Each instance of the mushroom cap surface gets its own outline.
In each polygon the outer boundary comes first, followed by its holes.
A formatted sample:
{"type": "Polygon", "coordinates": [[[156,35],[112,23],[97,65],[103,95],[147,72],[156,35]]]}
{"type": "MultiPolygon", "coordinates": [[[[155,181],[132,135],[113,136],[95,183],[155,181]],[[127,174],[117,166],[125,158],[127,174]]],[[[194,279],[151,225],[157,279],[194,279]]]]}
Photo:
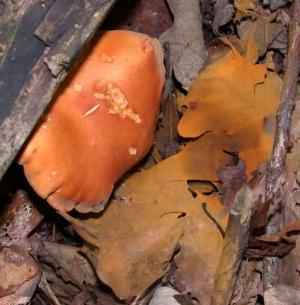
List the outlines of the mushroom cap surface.
{"type": "Polygon", "coordinates": [[[116,181],[129,169],[144,157],[149,150],[153,142],[164,79],[164,70],[162,60],[162,52],[158,41],[140,33],[119,30],[103,32],[97,36],[79,64],[74,68],[61,88],[22,151],[19,161],[23,166],[26,177],[36,192],[45,199],[55,208],[61,211],[69,211],[74,208],[80,212],[100,211],[109,197],[116,181]]]}

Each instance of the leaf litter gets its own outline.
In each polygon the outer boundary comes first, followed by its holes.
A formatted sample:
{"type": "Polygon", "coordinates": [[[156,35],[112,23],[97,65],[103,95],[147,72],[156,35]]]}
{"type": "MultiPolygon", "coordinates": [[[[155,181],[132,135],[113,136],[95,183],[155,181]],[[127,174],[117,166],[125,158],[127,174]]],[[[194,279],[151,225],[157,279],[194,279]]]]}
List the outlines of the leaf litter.
{"type": "MultiPolygon", "coordinates": [[[[168,95],[168,104],[164,104],[157,135],[157,142],[147,160],[121,180],[104,212],[92,215],[62,214],[73,226],[66,226],[76,240],[76,244],[70,244],[69,237],[59,241],[55,233],[53,240],[43,236],[45,230],[41,227],[29,238],[29,233],[42,221],[43,215],[23,220],[14,213],[9,239],[1,227],[1,241],[0,264],[6,264],[5,252],[22,253],[21,265],[14,283],[0,298],[0,304],[32,299],[32,304],[47,304],[45,298],[56,304],[84,304],[116,304],[121,301],[129,303],[152,304],[165,300],[166,304],[173,304],[183,297],[190,304],[221,304],[226,293],[226,304],[259,304],[259,298],[265,298],[265,304],[281,303],[286,298],[297,304],[299,300],[299,254],[298,237],[291,236],[299,231],[299,159],[299,129],[298,108],[296,107],[292,128],[293,144],[286,165],[287,175],[281,197],[287,204],[286,221],[281,231],[269,235],[253,236],[254,214],[249,225],[250,213],[243,235],[239,234],[237,224],[232,220],[241,189],[252,187],[258,205],[265,196],[254,188],[264,179],[266,164],[272,153],[277,110],[283,85],[281,71],[287,51],[287,42],[283,38],[287,32],[287,24],[282,21],[291,13],[285,2],[273,0],[269,4],[251,0],[219,1],[194,6],[197,1],[179,11],[178,1],[172,0],[159,6],[158,15],[164,18],[160,29],[147,22],[157,6],[149,7],[146,1],[140,1],[132,18],[119,8],[125,20],[116,20],[120,28],[140,29],[158,35],[165,31],[160,38],[165,44],[167,56],[177,82],[168,95]],[[262,291],[262,262],[249,262],[244,259],[262,259],[267,256],[283,256],[280,274],[283,284],[273,289],[262,291]],[[221,301],[217,300],[215,291],[220,288],[221,301]],[[171,13],[174,19],[173,27],[166,31],[171,22],[171,13]],[[83,239],[79,243],[73,229],[83,239]],[[232,244],[233,240],[242,237],[243,241],[232,244]],[[174,131],[179,115],[178,134],[174,131]],[[23,283],[29,286],[24,296],[23,283]],[[164,290],[169,292],[166,296],[157,293],[164,290]],[[212,16],[210,26],[206,16],[212,16]],[[26,230],[22,232],[18,219],[26,230]],[[37,285],[39,291],[32,297],[37,285]],[[230,275],[230,281],[222,282],[230,275]],[[211,42],[206,37],[214,37],[211,42]],[[154,286],[156,292],[151,296],[154,286]],[[192,27],[199,30],[189,31],[192,27]]],[[[11,217],[9,213],[4,213],[4,220],[11,217]]],[[[108,21],[104,27],[115,26],[108,21]]],[[[1,271],[7,273],[7,265],[1,271]]]]}

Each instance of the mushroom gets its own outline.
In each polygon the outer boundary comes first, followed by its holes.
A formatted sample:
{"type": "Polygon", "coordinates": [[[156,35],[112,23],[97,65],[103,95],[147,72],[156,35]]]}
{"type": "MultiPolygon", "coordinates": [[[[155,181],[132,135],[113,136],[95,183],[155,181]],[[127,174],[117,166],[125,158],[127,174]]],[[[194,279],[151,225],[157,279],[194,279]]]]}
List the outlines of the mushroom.
{"type": "Polygon", "coordinates": [[[116,30],[99,33],[81,63],[72,71],[33,133],[25,145],[18,161],[24,168],[25,174],[29,182],[36,192],[58,210],[63,211],[69,211],[74,208],[80,212],[97,212],[103,209],[117,180],[128,170],[145,156],[153,143],[164,79],[164,72],[162,51],[158,41],[143,34],[127,31],[116,30]]]}

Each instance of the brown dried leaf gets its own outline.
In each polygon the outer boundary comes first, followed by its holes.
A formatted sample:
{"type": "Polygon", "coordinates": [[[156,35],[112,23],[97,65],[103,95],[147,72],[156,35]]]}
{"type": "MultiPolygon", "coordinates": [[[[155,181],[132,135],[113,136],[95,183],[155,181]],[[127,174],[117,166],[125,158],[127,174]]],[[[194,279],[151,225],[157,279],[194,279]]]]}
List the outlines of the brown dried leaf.
{"type": "Polygon", "coordinates": [[[210,304],[211,298],[214,291],[214,277],[220,257],[223,244],[223,237],[221,232],[215,222],[217,222],[224,230],[227,224],[227,213],[222,206],[217,197],[202,196],[198,195],[194,205],[188,209],[187,217],[188,225],[185,230],[184,237],[181,242],[181,250],[179,254],[176,258],[177,269],[175,273],[176,285],[182,293],[190,293],[198,299],[204,305],[210,304]],[[207,209],[212,219],[208,216],[206,211],[200,206],[202,202],[207,202],[207,209]]]}
{"type": "Polygon", "coordinates": [[[283,25],[273,22],[272,23],[267,19],[261,16],[254,22],[247,20],[241,23],[240,29],[240,34],[242,42],[245,59],[249,62],[253,64],[257,62],[259,57],[265,55],[269,46],[280,34],[283,30],[283,25]]]}
{"type": "Polygon", "coordinates": [[[234,0],[234,4],[236,11],[235,18],[237,21],[241,21],[243,18],[248,17],[256,17],[257,15],[257,5],[255,0],[234,0]]]}
{"type": "Polygon", "coordinates": [[[262,262],[242,260],[241,269],[238,276],[236,283],[234,292],[231,300],[230,305],[257,305],[257,299],[260,293],[262,295],[263,287],[261,279],[262,269],[262,262]]]}
{"type": "Polygon", "coordinates": [[[249,242],[247,251],[247,255],[253,257],[276,256],[282,257],[288,254],[295,246],[295,241],[289,237],[292,235],[299,234],[300,230],[300,221],[298,220],[292,224],[287,226],[283,231],[277,232],[270,235],[261,237],[251,238],[249,242]]]}
{"type": "Polygon", "coordinates": [[[188,88],[204,64],[207,56],[202,31],[202,19],[199,2],[198,0],[181,1],[175,0],[167,0],[174,17],[174,22],[172,27],[160,36],[160,41],[163,43],[170,43],[171,62],[173,66],[174,74],[177,80],[186,88],[188,88]]]}
{"type": "Polygon", "coordinates": [[[287,227],[285,230],[278,232],[272,234],[267,236],[256,238],[259,240],[266,242],[274,243],[278,243],[282,241],[288,240],[290,235],[298,234],[300,231],[300,221],[296,221],[296,222],[288,226],[287,227]]]}
{"type": "Polygon", "coordinates": [[[105,293],[103,290],[98,287],[86,287],[86,288],[76,295],[73,301],[72,305],[122,305],[125,303],[122,303],[115,298],[112,294],[105,293]]]}
{"type": "Polygon", "coordinates": [[[164,159],[169,157],[178,152],[179,148],[177,126],[179,119],[179,115],[174,102],[175,98],[173,93],[171,92],[164,102],[161,107],[163,116],[160,122],[159,121],[159,126],[158,130],[156,134],[156,141],[155,146],[160,154],[161,158],[164,159]]]}
{"type": "Polygon", "coordinates": [[[0,246],[9,246],[13,244],[23,244],[28,236],[37,226],[42,220],[43,216],[33,204],[30,200],[27,194],[23,191],[17,191],[13,198],[11,203],[7,207],[0,217],[0,246]]]}
{"type": "Polygon", "coordinates": [[[212,28],[215,34],[219,36],[219,27],[220,27],[228,23],[232,18],[234,14],[234,8],[233,4],[230,3],[229,0],[217,0],[215,1],[214,10],[214,19],[212,23],[212,28]]]}
{"type": "Polygon", "coordinates": [[[59,301],[54,293],[51,288],[50,284],[48,282],[44,273],[42,273],[41,279],[39,283],[39,287],[47,297],[48,300],[54,304],[52,305],[61,305],[59,301]]]}
{"type": "Polygon", "coordinates": [[[37,265],[28,252],[20,247],[16,246],[10,246],[12,247],[7,247],[0,250],[0,276],[1,280],[0,285],[0,305],[6,305],[28,303],[30,300],[35,290],[40,278],[40,274],[39,269],[37,265]]]}
{"type": "Polygon", "coordinates": [[[300,302],[300,290],[290,286],[286,285],[274,285],[273,287],[265,291],[264,296],[265,305],[298,305],[300,302]]]}
{"type": "Polygon", "coordinates": [[[80,247],[74,247],[66,245],[53,242],[46,241],[35,239],[31,241],[35,251],[35,255],[41,257],[43,262],[52,266],[56,270],[56,274],[60,276],[67,282],[71,281],[77,286],[81,287],[85,284],[97,285],[97,279],[91,266],[87,259],[79,253],[81,249],[80,247]]]}
{"type": "Polygon", "coordinates": [[[169,305],[193,305],[193,304],[188,298],[184,298],[186,297],[185,295],[181,295],[180,292],[170,287],[158,287],[154,292],[153,296],[149,304],[150,305],[162,305],[160,304],[169,305]],[[179,301],[184,300],[184,303],[179,301]]]}

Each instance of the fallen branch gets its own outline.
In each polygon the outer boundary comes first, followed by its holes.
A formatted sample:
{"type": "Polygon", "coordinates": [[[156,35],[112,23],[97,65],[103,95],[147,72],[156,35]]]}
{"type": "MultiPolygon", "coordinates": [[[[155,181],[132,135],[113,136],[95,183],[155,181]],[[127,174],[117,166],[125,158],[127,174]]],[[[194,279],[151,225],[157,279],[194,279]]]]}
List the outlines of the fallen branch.
{"type": "MultiPolygon", "coordinates": [[[[281,196],[280,192],[277,192],[279,178],[285,172],[285,163],[288,149],[290,145],[289,135],[292,115],[295,104],[296,87],[300,68],[300,0],[295,0],[294,2],[292,19],[289,30],[289,46],[288,50],[286,71],[284,77],[283,88],[279,107],[277,111],[277,117],[275,135],[272,154],[271,158],[267,167],[266,180],[266,202],[270,203],[270,210],[269,216],[272,216],[272,220],[267,226],[267,232],[268,234],[276,232],[280,230],[280,225],[282,216],[277,213],[278,207],[274,205],[274,199],[281,196]]],[[[264,288],[267,289],[278,283],[279,277],[278,269],[279,267],[279,258],[266,258],[264,261],[264,288]]],[[[280,202],[278,199],[276,202],[280,202]]]]}
{"type": "Polygon", "coordinates": [[[250,218],[253,201],[253,197],[252,192],[247,185],[237,192],[233,207],[231,210],[225,236],[223,248],[218,268],[215,275],[215,291],[212,303],[214,305],[227,305],[231,299],[244,252],[247,245],[250,218]]]}

